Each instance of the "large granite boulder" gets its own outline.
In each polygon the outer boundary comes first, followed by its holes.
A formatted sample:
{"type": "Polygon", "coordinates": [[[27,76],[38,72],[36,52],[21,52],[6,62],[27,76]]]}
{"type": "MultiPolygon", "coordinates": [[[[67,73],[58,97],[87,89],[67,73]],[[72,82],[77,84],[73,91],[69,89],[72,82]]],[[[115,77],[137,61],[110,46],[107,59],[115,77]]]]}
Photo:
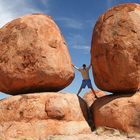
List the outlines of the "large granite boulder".
{"type": "Polygon", "coordinates": [[[140,5],[138,4],[128,3],[130,4],[122,4],[114,7],[105,12],[98,20],[96,24],[93,32],[92,41],[91,55],[92,59],[93,73],[96,85],[101,89],[106,91],[123,93],[125,92],[127,93],[131,91],[135,91],[140,88],[140,5]]]}
{"type": "Polygon", "coordinates": [[[111,95],[103,97],[95,101],[91,108],[92,112],[93,119],[95,124],[96,128],[101,127],[108,127],[117,129],[125,132],[131,135],[133,135],[140,134],[140,92],[138,92],[132,95],[132,94],[125,95],[127,94],[114,95],[111,95]]]}
{"type": "Polygon", "coordinates": [[[69,135],[85,133],[90,133],[91,131],[89,126],[86,120],[87,120],[87,108],[86,104],[81,98],[76,95],[67,93],[68,94],[60,93],[55,93],[47,92],[45,93],[26,94],[10,97],[8,98],[0,101],[0,139],[3,140],[10,140],[16,138],[23,138],[35,139],[39,140],[40,139],[42,140],[46,138],[50,135],[69,135]]]}
{"type": "Polygon", "coordinates": [[[0,91],[10,94],[17,94],[34,92],[47,91],[56,91],[60,90],[64,88],[71,83],[74,77],[74,72],[71,63],[70,55],[69,54],[66,43],[58,27],[53,20],[49,16],[41,14],[34,14],[19,18],[10,22],[0,29],[0,91]]]}

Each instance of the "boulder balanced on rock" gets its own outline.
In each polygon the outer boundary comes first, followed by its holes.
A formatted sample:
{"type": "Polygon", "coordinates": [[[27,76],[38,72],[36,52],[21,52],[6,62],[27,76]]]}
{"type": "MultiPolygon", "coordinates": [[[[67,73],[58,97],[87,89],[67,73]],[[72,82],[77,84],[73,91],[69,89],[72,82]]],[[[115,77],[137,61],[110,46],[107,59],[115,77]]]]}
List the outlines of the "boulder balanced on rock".
{"type": "Polygon", "coordinates": [[[0,91],[10,94],[17,94],[34,92],[45,91],[56,91],[60,90],[64,88],[71,83],[74,77],[74,72],[71,65],[71,61],[69,53],[64,39],[59,29],[53,20],[49,16],[41,14],[34,14],[19,18],[10,22],[0,29],[0,91]]]}
{"type": "Polygon", "coordinates": [[[59,93],[48,92],[44,93],[39,93],[23,95],[20,95],[8,98],[0,101],[0,135],[0,139],[3,140],[8,140],[14,138],[21,138],[40,139],[44,139],[48,137],[50,135],[70,135],[83,133],[87,133],[91,132],[90,128],[87,122],[86,123],[87,117],[87,107],[84,101],[80,98],[73,94],[68,94],[70,93],[65,94],[59,93]]]}
{"type": "Polygon", "coordinates": [[[127,4],[122,4],[114,7],[110,9],[101,16],[100,17],[97,22],[94,29],[92,38],[92,42],[91,55],[92,59],[93,73],[96,85],[101,89],[107,91],[109,91],[115,93],[117,92],[121,93],[125,92],[127,93],[131,91],[135,91],[140,88],[140,5],[138,4],[134,4],[131,3],[127,4]]]}

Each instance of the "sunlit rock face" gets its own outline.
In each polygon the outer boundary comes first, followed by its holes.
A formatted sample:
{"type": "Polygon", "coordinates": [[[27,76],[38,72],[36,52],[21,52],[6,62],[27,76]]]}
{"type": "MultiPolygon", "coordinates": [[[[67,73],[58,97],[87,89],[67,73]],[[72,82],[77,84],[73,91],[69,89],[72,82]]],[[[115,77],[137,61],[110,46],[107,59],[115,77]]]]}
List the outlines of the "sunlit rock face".
{"type": "Polygon", "coordinates": [[[131,91],[135,91],[140,88],[140,5],[138,4],[128,3],[130,4],[122,4],[114,7],[105,12],[103,15],[101,15],[96,24],[93,32],[92,41],[91,55],[92,59],[93,73],[96,85],[101,89],[106,91],[115,92],[113,93],[119,92],[123,93],[125,92],[127,93],[131,91]]]}
{"type": "Polygon", "coordinates": [[[65,93],[51,92],[45,92],[43,93],[25,94],[23,95],[13,96],[6,99],[0,101],[0,136],[0,140],[10,140],[15,138],[38,139],[45,139],[50,135],[70,135],[79,134],[90,133],[91,131],[89,126],[86,120],[88,119],[87,109],[87,105],[86,104],[81,98],[74,94],[65,93]]]}
{"type": "MultiPolygon", "coordinates": [[[[88,107],[90,107],[97,99],[97,97],[96,99],[94,93],[90,90],[84,94],[83,98],[86,103],[87,103],[88,107]]],[[[107,95],[106,93],[100,90],[95,90],[95,92],[99,99],[100,98],[104,96],[107,95]]]]}
{"type": "Polygon", "coordinates": [[[95,101],[92,107],[91,106],[92,113],[92,117],[94,121],[96,128],[103,126],[104,126],[117,129],[125,132],[129,134],[139,134],[140,132],[140,118],[139,120],[140,112],[140,107],[139,109],[140,103],[140,92],[138,92],[132,95],[130,94],[126,94],[114,95],[105,96],[95,101]]]}
{"type": "Polygon", "coordinates": [[[56,91],[60,90],[64,88],[71,83],[74,77],[74,73],[73,69],[71,65],[71,61],[69,53],[64,39],[58,27],[52,19],[52,18],[46,15],[40,14],[32,14],[34,15],[29,15],[21,17],[10,22],[0,29],[0,91],[10,94],[17,94],[34,92],[47,91],[56,91]]]}

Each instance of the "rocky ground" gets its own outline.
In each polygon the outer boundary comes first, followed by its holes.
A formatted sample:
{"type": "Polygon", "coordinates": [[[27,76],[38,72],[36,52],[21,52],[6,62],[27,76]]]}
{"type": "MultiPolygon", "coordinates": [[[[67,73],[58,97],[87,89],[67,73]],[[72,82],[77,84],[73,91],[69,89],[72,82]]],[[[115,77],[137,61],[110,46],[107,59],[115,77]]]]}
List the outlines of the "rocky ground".
{"type": "Polygon", "coordinates": [[[57,136],[59,135],[47,137],[49,138],[46,140],[140,140],[140,136],[135,134],[127,135],[126,134],[115,129],[113,129],[106,127],[102,128],[104,127],[101,127],[99,128],[95,131],[90,134],[86,134],[72,135],[67,136],[65,135],[57,136]]]}
{"type": "Polygon", "coordinates": [[[53,136],[48,137],[50,138],[44,139],[39,139],[25,138],[20,138],[10,139],[13,140],[140,140],[140,138],[127,138],[127,137],[122,135],[122,136],[105,135],[98,135],[94,133],[90,134],[86,134],[72,135],[68,136],[64,135],[58,136],[59,135],[53,136]]]}
{"type": "Polygon", "coordinates": [[[84,134],[68,135],[51,135],[47,138],[43,139],[42,138],[38,139],[23,137],[24,138],[11,139],[14,140],[140,140],[140,135],[133,134],[132,136],[132,134],[130,135],[131,134],[128,135],[122,132],[115,129],[110,128],[106,127],[101,127],[99,128],[95,131],[91,132],[93,133],[88,134],[84,134]]]}
{"type": "Polygon", "coordinates": [[[122,136],[118,135],[114,136],[116,135],[98,135],[94,133],[90,134],[84,134],[69,136],[51,136],[47,139],[45,140],[140,140],[140,138],[126,138],[128,137],[121,135],[122,136]]]}

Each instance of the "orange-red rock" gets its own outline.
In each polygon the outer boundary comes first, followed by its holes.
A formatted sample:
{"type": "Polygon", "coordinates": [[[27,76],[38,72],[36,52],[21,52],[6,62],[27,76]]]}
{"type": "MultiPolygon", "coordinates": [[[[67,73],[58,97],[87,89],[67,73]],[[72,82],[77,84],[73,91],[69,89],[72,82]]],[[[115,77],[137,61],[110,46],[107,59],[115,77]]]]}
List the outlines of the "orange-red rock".
{"type": "Polygon", "coordinates": [[[122,4],[114,7],[105,12],[98,20],[96,24],[93,32],[92,41],[92,46],[91,53],[92,59],[93,73],[96,85],[101,89],[107,91],[114,92],[119,92],[124,93],[122,92],[134,91],[140,88],[140,25],[140,5],[138,4],[131,3],[127,4],[122,4]]]}
{"type": "Polygon", "coordinates": [[[86,121],[87,117],[87,107],[84,101],[76,95],[72,94],[56,93],[47,92],[49,93],[39,93],[14,96],[0,101],[0,139],[4,140],[8,140],[16,138],[21,138],[40,139],[44,139],[48,137],[50,135],[70,135],[82,133],[87,133],[91,132],[90,128],[86,121]]]}
{"type": "Polygon", "coordinates": [[[130,134],[140,133],[140,92],[138,92],[133,95],[132,94],[116,95],[111,95],[103,97],[102,97],[94,102],[93,107],[92,105],[93,118],[96,128],[100,127],[101,126],[105,126],[121,130],[130,134]]]}
{"type": "Polygon", "coordinates": [[[19,18],[10,22],[0,29],[0,91],[11,94],[17,94],[34,92],[45,91],[56,91],[60,90],[64,88],[71,83],[74,77],[74,72],[71,63],[70,55],[69,54],[66,43],[58,27],[53,20],[49,16],[41,14],[34,14],[19,18]]]}
{"type": "MultiPolygon", "coordinates": [[[[89,107],[93,104],[96,99],[92,91],[90,90],[84,94],[83,98],[86,103],[87,103],[88,107],[89,107]]],[[[96,95],[100,98],[101,97],[105,96],[106,95],[103,91],[99,90],[95,90],[96,95]]]]}

